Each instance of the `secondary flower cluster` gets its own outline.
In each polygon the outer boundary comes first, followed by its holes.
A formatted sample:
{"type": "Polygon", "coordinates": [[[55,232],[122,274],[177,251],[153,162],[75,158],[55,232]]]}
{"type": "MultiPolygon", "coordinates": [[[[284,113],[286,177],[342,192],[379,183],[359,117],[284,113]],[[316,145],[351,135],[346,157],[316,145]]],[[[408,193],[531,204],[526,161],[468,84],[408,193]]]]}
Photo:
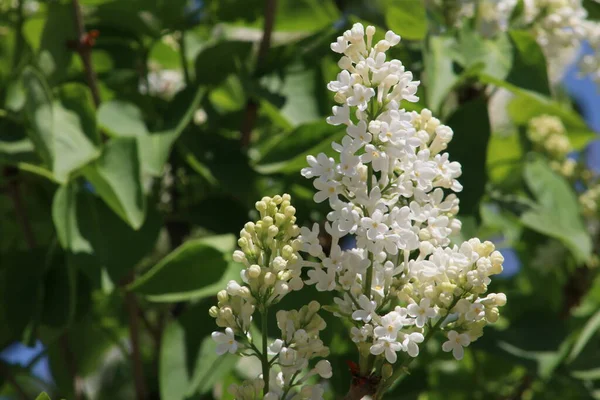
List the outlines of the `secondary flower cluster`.
{"type": "Polygon", "coordinates": [[[550,164],[553,169],[566,177],[573,177],[577,164],[573,159],[567,158],[567,155],[573,150],[569,139],[566,134],[566,130],[559,117],[548,115],[542,115],[531,119],[528,125],[527,136],[531,141],[534,146],[534,149],[547,155],[550,160],[550,164]]]}
{"type": "Polygon", "coordinates": [[[400,61],[387,59],[386,50],[400,42],[400,37],[389,31],[381,41],[373,43],[375,28],[356,24],[331,45],[332,50],[342,55],[338,64],[342,70],[328,87],[341,105],[333,108],[333,116],[328,118],[329,124],[346,126],[346,136],[332,147],[339,154],[335,159],[324,154],[308,157],[309,167],[302,169],[302,176],[314,179],[316,203],[328,200],[331,208],[325,228],[332,239],[331,248],[327,254],[319,243],[319,225],[301,229],[302,250],[319,261],[302,261],[309,269],[306,284],[315,285],[318,291],[339,291],[342,297],[335,298],[335,314],[353,323],[351,333],[364,358],[370,354],[394,364],[400,350],[415,358],[429,331],[447,330],[448,340],[443,346],[443,351],[452,351],[457,360],[462,358],[463,348],[480,336],[484,325],[498,319],[498,307],[506,302],[504,294],[491,294],[483,298],[492,275],[502,272],[503,257],[491,243],[473,239],[458,246],[450,247],[449,235],[460,231],[461,223],[456,217],[459,202],[455,195],[445,193],[463,189],[457,180],[461,173],[460,163],[449,161],[449,155],[444,152],[453,135],[452,129],[444,125],[425,108],[419,113],[405,111],[401,106],[403,100],[415,102],[418,83],[400,61]],[[342,250],[339,239],[352,234],[356,240],[356,248],[342,250]]]}
{"type": "Polygon", "coordinates": [[[504,32],[508,30],[510,21],[519,28],[530,29],[543,49],[549,64],[550,76],[555,79],[559,79],[568,65],[574,60],[584,41],[588,42],[592,48],[592,53],[582,56],[579,64],[583,74],[591,76],[596,82],[600,82],[600,23],[586,18],[588,14],[583,4],[583,0],[523,0],[523,15],[515,15],[516,8],[519,2],[515,0],[461,0],[454,19],[460,24],[466,18],[477,18],[479,31],[486,36],[492,36],[499,32],[504,32]]]}
{"type": "MultiPolygon", "coordinates": [[[[320,360],[313,369],[307,370],[311,359],[328,356],[329,350],[319,338],[319,334],[326,326],[325,322],[317,313],[321,306],[315,301],[297,311],[278,311],[276,316],[282,337],[273,341],[267,346],[267,331],[263,332],[263,348],[259,349],[250,331],[254,312],[258,310],[264,325],[268,317],[268,309],[279,301],[292,290],[302,289],[301,260],[298,251],[302,245],[298,237],[300,230],[296,224],[295,209],[291,204],[289,195],[282,196],[265,197],[255,204],[261,218],[257,223],[248,222],[240,233],[238,244],[241,249],[234,252],[233,259],[246,267],[241,272],[242,285],[233,280],[228,283],[226,289],[217,294],[218,304],[209,310],[210,315],[215,318],[218,326],[224,328],[224,332],[213,332],[212,336],[217,344],[216,350],[218,354],[228,353],[255,356],[261,360],[263,366],[262,375],[238,385],[233,385],[228,389],[239,400],[267,399],[272,400],[285,398],[292,388],[315,375],[325,378],[331,377],[331,367],[328,361],[320,360]]],[[[292,398],[299,399],[322,399],[322,387],[306,385],[292,398]]]]}
{"type": "Polygon", "coordinates": [[[588,217],[597,215],[600,198],[600,184],[597,176],[594,172],[587,168],[584,162],[579,163],[575,160],[566,156],[573,150],[565,128],[561,121],[558,117],[550,115],[541,115],[531,119],[528,126],[527,135],[534,146],[534,150],[538,151],[546,155],[552,168],[578,186],[586,188],[580,193],[579,200],[583,214],[588,217]]]}

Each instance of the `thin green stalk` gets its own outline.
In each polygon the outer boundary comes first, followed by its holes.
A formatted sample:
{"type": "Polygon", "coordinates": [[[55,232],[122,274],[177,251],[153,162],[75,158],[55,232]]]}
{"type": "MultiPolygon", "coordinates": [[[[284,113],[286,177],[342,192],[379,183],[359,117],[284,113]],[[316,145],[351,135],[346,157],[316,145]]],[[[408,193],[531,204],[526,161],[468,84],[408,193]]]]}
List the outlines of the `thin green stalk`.
{"type": "Polygon", "coordinates": [[[187,61],[186,50],[185,30],[181,30],[180,44],[180,53],[183,72],[185,81],[188,86],[191,84],[191,81],[189,69],[187,61]]]}
{"type": "MultiPolygon", "coordinates": [[[[363,284],[363,291],[366,297],[370,299],[371,290],[373,275],[373,255],[370,251],[369,254],[370,265],[367,269],[365,280],[363,284]]],[[[367,195],[369,195],[372,189],[372,184],[373,170],[372,163],[368,163],[367,180],[367,195]]],[[[368,212],[365,207],[365,214],[368,215],[368,212]]]]}
{"type": "Polygon", "coordinates": [[[23,51],[25,43],[23,32],[23,28],[25,20],[24,17],[24,0],[19,0],[17,4],[17,19],[15,29],[15,46],[14,50],[12,66],[12,70],[15,71],[19,65],[23,51]]]}
{"type": "Polygon", "coordinates": [[[263,394],[266,395],[269,391],[269,380],[270,366],[268,358],[267,342],[268,336],[268,309],[269,308],[265,307],[265,311],[262,315],[262,321],[261,325],[262,331],[262,356],[261,354],[262,368],[264,385],[263,394]]]}
{"type": "Polygon", "coordinates": [[[369,256],[370,264],[368,268],[367,269],[366,276],[363,289],[365,296],[370,300],[371,289],[372,285],[373,273],[373,254],[369,252],[369,256]]]}

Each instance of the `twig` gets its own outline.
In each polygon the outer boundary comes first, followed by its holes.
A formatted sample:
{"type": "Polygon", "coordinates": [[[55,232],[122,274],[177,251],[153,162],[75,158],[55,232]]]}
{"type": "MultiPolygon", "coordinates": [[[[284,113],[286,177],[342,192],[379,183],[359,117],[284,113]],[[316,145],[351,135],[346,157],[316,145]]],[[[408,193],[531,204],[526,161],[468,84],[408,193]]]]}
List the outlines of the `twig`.
{"type": "MultiPolygon", "coordinates": [[[[259,47],[255,72],[255,75],[261,71],[267,58],[271,43],[271,38],[273,30],[277,4],[277,0],[266,0],[265,5],[265,18],[263,30],[263,35],[259,47]]],[[[247,102],[241,130],[241,143],[242,147],[246,147],[249,145],[251,138],[251,134],[257,119],[258,109],[258,105],[251,97],[247,102]]]]}
{"type": "Polygon", "coordinates": [[[3,176],[8,180],[7,189],[8,195],[12,201],[17,219],[23,231],[26,243],[30,249],[35,249],[37,245],[31,224],[27,215],[27,212],[23,204],[23,200],[20,191],[19,184],[16,177],[18,170],[12,167],[5,167],[3,171],[3,176]]]}
{"type": "MultiPolygon", "coordinates": [[[[128,316],[132,363],[134,379],[134,384],[137,400],[145,400],[147,397],[147,392],[143,370],[143,366],[140,349],[139,336],[139,326],[138,321],[139,309],[135,295],[133,292],[126,290],[125,295],[125,303],[127,310],[128,316]]],[[[129,277],[129,282],[133,281],[133,272],[129,277]]]]}
{"type": "MultiPolygon", "coordinates": [[[[36,240],[28,217],[26,208],[24,207],[18,182],[16,179],[17,170],[11,167],[5,167],[2,174],[8,179],[8,183],[7,192],[13,203],[17,219],[24,233],[26,243],[31,250],[35,249],[37,246],[36,240]]],[[[74,400],[81,400],[83,397],[83,382],[77,373],[76,361],[73,354],[70,350],[67,334],[65,333],[59,337],[59,346],[62,352],[73,383],[74,395],[74,400]]]]}
{"type": "Polygon", "coordinates": [[[77,52],[79,53],[83,63],[86,76],[92,95],[94,103],[97,108],[100,104],[100,97],[96,74],[91,59],[91,46],[84,41],[87,35],[85,28],[81,6],[78,0],[72,0],[75,21],[78,38],[77,52]]]}
{"type": "Polygon", "coordinates": [[[12,70],[15,71],[19,65],[22,53],[24,46],[24,38],[23,33],[24,17],[23,12],[24,4],[24,0],[19,0],[17,7],[17,22],[15,28],[15,46],[12,70]]]}
{"type": "Polygon", "coordinates": [[[524,394],[528,391],[532,384],[533,384],[534,380],[531,375],[527,374],[523,376],[523,377],[520,384],[519,385],[516,389],[515,393],[512,394],[504,398],[504,400],[521,400],[524,394]]]}
{"type": "Polygon", "coordinates": [[[143,323],[143,324],[148,331],[151,335],[155,343],[159,343],[161,334],[159,326],[155,326],[151,323],[146,314],[141,308],[138,308],[137,312],[139,317],[143,323]]]}
{"type": "Polygon", "coordinates": [[[180,53],[182,66],[186,85],[190,85],[191,81],[188,64],[187,61],[187,57],[186,53],[187,51],[187,47],[185,37],[185,30],[180,31],[181,35],[179,42],[180,46],[180,53]]]}
{"type": "Polygon", "coordinates": [[[78,375],[77,370],[77,363],[74,355],[70,348],[69,343],[68,335],[65,331],[59,338],[58,344],[64,358],[68,372],[72,379],[74,394],[74,400],[83,400],[83,382],[82,378],[78,375]]]}
{"type": "Polygon", "coordinates": [[[11,369],[2,362],[0,362],[0,372],[13,387],[21,400],[27,400],[30,398],[25,391],[20,385],[10,370],[11,369]]]}

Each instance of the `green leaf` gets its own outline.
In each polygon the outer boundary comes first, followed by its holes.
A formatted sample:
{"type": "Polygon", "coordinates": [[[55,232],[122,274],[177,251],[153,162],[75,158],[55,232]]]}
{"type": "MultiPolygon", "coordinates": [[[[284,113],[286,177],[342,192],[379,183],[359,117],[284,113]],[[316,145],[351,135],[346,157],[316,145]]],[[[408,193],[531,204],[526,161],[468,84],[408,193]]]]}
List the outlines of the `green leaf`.
{"type": "Polygon", "coordinates": [[[592,249],[592,242],[581,218],[578,202],[573,190],[565,180],[552,171],[548,165],[540,158],[535,158],[527,163],[524,170],[524,178],[529,188],[536,197],[538,206],[521,215],[521,220],[524,225],[533,230],[560,240],[572,253],[578,262],[585,262],[590,257],[592,249]]]}
{"type": "Polygon", "coordinates": [[[488,142],[490,138],[491,130],[486,101],[480,98],[460,106],[455,113],[451,115],[447,122],[454,132],[453,140],[449,143],[447,152],[450,154],[451,160],[460,162],[462,166],[462,174],[458,181],[464,186],[462,192],[458,193],[460,201],[460,214],[477,214],[480,200],[484,193],[487,181],[486,162],[488,142]]]}
{"type": "MultiPolygon", "coordinates": [[[[280,0],[276,9],[275,24],[275,31],[312,32],[332,25],[341,18],[340,12],[333,0],[280,0]]],[[[231,2],[236,7],[240,6],[235,0],[231,2]]],[[[259,16],[262,10],[259,5],[259,16]]]]}
{"type": "Polygon", "coordinates": [[[577,338],[573,347],[568,357],[567,362],[573,362],[577,358],[586,346],[590,340],[600,329],[600,311],[598,311],[590,318],[588,320],[577,338]]]}
{"type": "Polygon", "coordinates": [[[48,77],[48,81],[54,83],[59,82],[65,78],[74,51],[67,46],[67,42],[71,40],[76,42],[77,36],[73,19],[73,12],[71,4],[62,4],[58,2],[53,2],[48,4],[48,12],[46,16],[46,22],[43,29],[38,57],[38,63],[43,73],[48,77]]]}
{"type": "Polygon", "coordinates": [[[162,224],[161,218],[153,208],[150,209],[144,223],[139,230],[134,230],[109,209],[107,205],[89,191],[83,190],[72,183],[58,188],[53,203],[53,218],[60,244],[67,251],[71,261],[85,271],[89,271],[94,268],[105,267],[113,283],[118,283],[136,266],[139,261],[151,251],[155,244],[162,224]]]}
{"type": "Polygon", "coordinates": [[[455,39],[450,37],[436,36],[432,36],[429,40],[427,51],[424,54],[424,63],[426,74],[426,82],[425,91],[428,107],[435,113],[439,112],[442,103],[451,89],[457,81],[457,76],[453,68],[452,52],[456,45],[455,39]]]}
{"type": "Polygon", "coordinates": [[[482,82],[492,84],[506,89],[516,95],[514,99],[509,103],[508,110],[509,114],[515,123],[519,125],[527,125],[531,118],[544,114],[554,115],[560,118],[568,131],[589,131],[587,125],[581,116],[566,104],[562,104],[550,98],[534,92],[519,87],[486,74],[482,72],[479,77],[482,82]]]}
{"type": "Polygon", "coordinates": [[[136,140],[132,138],[114,138],[107,143],[101,156],[96,162],[85,167],[84,174],[100,196],[114,211],[118,215],[134,229],[140,229],[145,217],[146,201],[141,180],[141,171],[136,140]]]}
{"type": "Polygon", "coordinates": [[[221,381],[224,375],[231,372],[238,358],[230,353],[219,357],[216,353],[216,344],[209,335],[213,331],[218,329],[206,311],[211,303],[201,302],[186,311],[178,320],[172,322],[166,327],[160,350],[159,377],[159,385],[161,398],[173,400],[182,400],[191,398],[195,395],[202,395],[210,392],[215,384],[221,381]]]}
{"type": "Polygon", "coordinates": [[[271,144],[269,148],[265,149],[262,157],[255,166],[256,171],[264,174],[268,174],[282,172],[290,173],[297,172],[306,165],[306,155],[316,155],[321,152],[331,155],[335,153],[331,146],[331,142],[341,140],[345,134],[344,129],[336,126],[332,126],[323,121],[308,123],[300,126],[288,133],[280,136],[277,141],[271,144]]]}
{"type": "Polygon", "coordinates": [[[484,66],[482,72],[503,80],[510,71],[513,57],[513,52],[510,40],[506,34],[499,34],[496,38],[490,39],[483,37],[475,31],[465,26],[459,33],[459,40],[457,44],[457,59],[465,69],[474,68],[480,65],[484,66]]]}
{"type": "Polygon", "coordinates": [[[586,123],[577,113],[566,106],[546,98],[536,96],[527,94],[520,94],[509,103],[508,110],[509,114],[515,123],[525,125],[533,118],[544,114],[553,115],[559,117],[564,124],[567,130],[576,130],[581,131],[588,130],[586,123]]]}
{"type": "Polygon", "coordinates": [[[97,137],[93,112],[88,104],[90,100],[87,92],[78,85],[70,84],[63,87],[59,90],[59,96],[65,101],[53,100],[43,76],[28,66],[23,73],[23,80],[27,95],[25,110],[32,129],[29,130],[31,139],[42,158],[48,165],[52,165],[52,170],[57,180],[64,183],[69,179],[71,174],[99,156],[99,152],[92,140],[97,137]]]}
{"type": "Polygon", "coordinates": [[[143,171],[153,176],[160,176],[171,152],[173,145],[184,129],[190,122],[199,106],[205,92],[202,87],[188,88],[177,94],[170,104],[166,112],[166,125],[161,131],[149,132],[144,122],[142,113],[138,107],[130,103],[118,100],[105,103],[99,108],[99,122],[102,128],[115,137],[124,138],[132,137],[136,140],[143,171]]]}
{"type": "Polygon", "coordinates": [[[582,150],[591,142],[598,139],[598,133],[591,131],[581,131],[574,130],[566,132],[572,147],[576,150],[582,150]]]}
{"type": "Polygon", "coordinates": [[[42,75],[30,67],[26,67],[23,72],[22,78],[26,93],[25,113],[28,120],[31,125],[31,129],[28,132],[35,147],[46,164],[52,165],[54,153],[54,140],[53,136],[54,126],[53,100],[49,89],[42,75]]]}
{"type": "Polygon", "coordinates": [[[66,330],[44,327],[38,332],[38,336],[47,350],[50,368],[54,381],[61,392],[68,400],[74,398],[72,392],[72,378],[67,361],[64,354],[64,337],[68,342],[69,349],[73,355],[74,362],[78,375],[83,378],[95,376],[104,369],[105,365],[115,361],[115,357],[124,357],[128,354],[121,344],[126,340],[127,330],[125,311],[121,293],[116,290],[109,294],[105,294],[100,291],[95,291],[91,308],[66,330]],[[121,350],[121,354],[115,352],[121,350]]]}
{"type": "Polygon", "coordinates": [[[54,153],[53,172],[57,180],[61,182],[65,182],[69,180],[71,174],[75,171],[83,167],[93,160],[99,157],[100,153],[99,151],[84,133],[85,124],[91,122],[83,116],[79,115],[65,107],[59,102],[55,102],[53,107],[54,123],[54,153]]]}
{"type": "Polygon", "coordinates": [[[150,12],[152,6],[157,2],[150,2],[143,0],[131,0],[127,2],[123,2],[118,0],[104,2],[93,8],[93,12],[90,16],[96,23],[106,29],[104,31],[118,31],[121,37],[133,36],[141,41],[145,36],[151,38],[160,38],[160,20],[150,12]]]}
{"type": "Polygon", "coordinates": [[[38,163],[39,159],[35,152],[35,150],[32,142],[27,135],[24,126],[11,119],[5,118],[0,119],[0,132],[2,132],[2,136],[0,139],[0,163],[16,165],[21,162],[38,163]]]}
{"type": "Polygon", "coordinates": [[[218,86],[231,74],[240,72],[240,68],[243,68],[247,62],[252,49],[252,42],[232,41],[225,41],[206,48],[198,55],[195,65],[197,83],[203,85],[218,86]]]}
{"type": "Polygon", "coordinates": [[[492,133],[487,152],[487,168],[490,181],[500,185],[507,179],[511,178],[511,174],[514,173],[515,168],[519,167],[522,163],[523,152],[519,138],[518,132],[513,132],[509,134],[492,133]]]}
{"type": "Polygon", "coordinates": [[[41,393],[41,394],[37,396],[35,400],[51,400],[49,396],[44,392],[41,393]]]}
{"type": "Polygon", "coordinates": [[[76,114],[80,120],[81,130],[90,142],[97,146],[101,145],[101,140],[97,125],[96,116],[96,112],[91,93],[88,87],[82,84],[76,83],[68,83],[60,86],[57,91],[57,96],[64,108],[76,114]]]}
{"type": "Polygon", "coordinates": [[[43,305],[40,321],[46,326],[57,328],[63,328],[69,326],[76,320],[89,311],[91,299],[91,289],[90,281],[85,274],[85,268],[91,268],[90,264],[82,265],[78,265],[72,262],[68,255],[65,263],[62,257],[57,257],[44,276],[43,305]]]}
{"type": "Polygon", "coordinates": [[[221,249],[206,239],[189,240],[174,250],[146,273],[137,279],[130,285],[129,289],[146,296],[150,301],[166,302],[183,301],[213,295],[221,289],[217,285],[222,287],[224,275],[231,276],[228,258],[221,249]]]}
{"type": "Polygon", "coordinates": [[[392,0],[387,0],[384,7],[385,20],[388,27],[404,39],[415,40],[420,40],[424,38],[427,32],[427,23],[425,3],[421,0],[405,0],[400,2],[392,0]]]}
{"type": "Polygon", "coordinates": [[[148,133],[141,110],[135,104],[120,100],[112,100],[101,104],[98,110],[98,123],[107,134],[118,137],[137,137],[149,134],[148,133]]]}
{"type": "Polygon", "coordinates": [[[43,273],[46,266],[44,261],[45,253],[38,250],[30,250],[26,251],[12,251],[8,253],[0,253],[0,322],[3,327],[0,331],[0,345],[7,345],[14,340],[22,340],[21,336],[28,325],[36,319],[41,309],[43,273]]]}
{"type": "Polygon", "coordinates": [[[322,119],[322,115],[319,108],[319,99],[328,95],[320,92],[325,86],[317,70],[300,64],[295,64],[298,68],[291,71],[287,71],[283,80],[278,79],[274,76],[266,77],[261,80],[267,90],[271,90],[281,96],[285,97],[285,103],[279,111],[284,118],[295,127],[304,123],[313,122],[318,119],[322,119]]]}
{"type": "Polygon", "coordinates": [[[191,121],[200,104],[202,98],[205,92],[202,87],[198,87],[194,88],[190,87],[177,94],[170,104],[166,112],[166,122],[165,126],[162,130],[138,137],[139,149],[142,165],[145,171],[154,176],[160,176],[163,172],[163,168],[169,157],[172,147],[185,128],[191,121]]]}
{"type": "Polygon", "coordinates": [[[586,10],[588,14],[587,19],[596,21],[600,21],[600,5],[597,1],[593,0],[583,0],[583,6],[586,10]]]}
{"type": "Polygon", "coordinates": [[[519,87],[546,95],[551,95],[548,77],[546,60],[542,50],[538,44],[535,38],[530,32],[514,30],[509,31],[510,40],[513,46],[513,60],[512,67],[506,79],[510,83],[519,87]]]}

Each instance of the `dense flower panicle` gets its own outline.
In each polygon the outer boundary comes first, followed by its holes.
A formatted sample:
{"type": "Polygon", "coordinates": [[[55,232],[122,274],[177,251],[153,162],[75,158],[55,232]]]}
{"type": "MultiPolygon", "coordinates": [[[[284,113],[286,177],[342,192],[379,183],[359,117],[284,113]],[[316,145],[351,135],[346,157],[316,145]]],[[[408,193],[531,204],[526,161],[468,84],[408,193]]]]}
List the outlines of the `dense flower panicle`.
{"type": "MultiPolygon", "coordinates": [[[[216,324],[225,332],[213,332],[212,337],[216,344],[217,354],[227,353],[256,356],[262,360],[268,360],[269,369],[273,372],[269,376],[269,391],[265,394],[265,381],[261,375],[240,385],[232,385],[228,390],[239,400],[267,399],[272,400],[281,399],[283,394],[290,391],[292,386],[315,375],[325,379],[331,377],[331,366],[326,360],[320,360],[313,369],[308,369],[310,360],[327,356],[330,352],[320,339],[319,334],[326,326],[325,322],[317,313],[321,306],[314,301],[297,311],[277,311],[277,321],[282,337],[273,341],[260,352],[250,333],[254,313],[258,310],[267,319],[267,309],[277,303],[291,291],[301,289],[304,284],[301,278],[301,258],[298,252],[302,244],[298,236],[300,231],[296,224],[295,209],[291,204],[291,197],[286,194],[282,196],[265,197],[255,204],[261,219],[254,223],[249,221],[240,233],[239,248],[233,255],[234,261],[242,263],[245,267],[241,272],[242,283],[233,280],[228,283],[226,288],[217,294],[218,304],[209,310],[210,315],[216,319],[216,324]]],[[[293,399],[319,399],[323,389],[318,385],[309,385],[294,395],[293,399]]]]}
{"type": "MultiPolygon", "coordinates": [[[[582,0],[523,0],[523,13],[515,22],[519,27],[530,30],[543,50],[548,62],[550,74],[554,81],[560,79],[567,66],[575,60],[583,42],[588,41],[592,48],[592,52],[580,58],[579,65],[583,75],[587,75],[600,84],[600,23],[587,19],[588,15],[582,0]]],[[[518,4],[517,0],[460,0],[459,7],[454,18],[457,24],[462,24],[465,18],[478,17],[478,29],[484,36],[492,36],[500,32],[506,32],[518,4]]]]}
{"type": "Polygon", "coordinates": [[[306,284],[313,285],[320,291],[338,291],[342,296],[335,298],[335,314],[352,322],[351,336],[362,352],[384,358],[389,363],[396,363],[399,351],[415,358],[429,328],[440,327],[450,313],[453,320],[442,327],[448,332],[450,344],[444,346],[444,350],[453,352],[455,358],[462,358],[462,349],[481,335],[484,324],[498,320],[498,308],[506,302],[504,294],[493,294],[483,297],[492,276],[501,272],[503,259],[491,243],[473,239],[458,246],[450,247],[450,234],[460,232],[461,222],[456,218],[459,202],[454,193],[463,189],[457,179],[461,174],[461,166],[444,152],[453,136],[452,128],[444,125],[425,108],[420,112],[409,112],[402,108],[403,101],[415,102],[418,83],[400,61],[387,59],[386,51],[399,43],[400,37],[389,30],[382,41],[373,44],[374,28],[356,24],[330,46],[333,51],[342,54],[338,64],[342,70],[328,86],[339,104],[328,119],[329,124],[346,126],[346,137],[331,146],[339,154],[334,158],[321,154],[307,157],[309,166],[302,170],[302,175],[314,180],[316,202],[328,201],[331,208],[324,228],[332,238],[330,251],[326,254],[319,242],[319,225],[301,229],[302,250],[319,261],[302,260],[302,265],[308,268],[306,284]],[[339,239],[350,234],[356,238],[357,248],[342,250],[339,239]]]}

